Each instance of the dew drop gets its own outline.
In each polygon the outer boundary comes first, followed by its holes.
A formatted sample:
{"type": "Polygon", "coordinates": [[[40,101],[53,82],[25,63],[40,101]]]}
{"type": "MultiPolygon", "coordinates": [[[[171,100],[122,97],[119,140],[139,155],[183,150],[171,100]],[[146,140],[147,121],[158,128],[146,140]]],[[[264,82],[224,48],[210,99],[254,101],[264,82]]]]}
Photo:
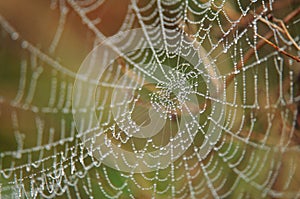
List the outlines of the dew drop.
{"type": "Polygon", "coordinates": [[[21,45],[22,48],[27,48],[28,46],[28,42],[27,41],[23,41],[21,45]]]}
{"type": "Polygon", "coordinates": [[[11,39],[13,40],[17,40],[19,38],[19,34],[16,32],[15,32],[11,34],[11,39]]]}

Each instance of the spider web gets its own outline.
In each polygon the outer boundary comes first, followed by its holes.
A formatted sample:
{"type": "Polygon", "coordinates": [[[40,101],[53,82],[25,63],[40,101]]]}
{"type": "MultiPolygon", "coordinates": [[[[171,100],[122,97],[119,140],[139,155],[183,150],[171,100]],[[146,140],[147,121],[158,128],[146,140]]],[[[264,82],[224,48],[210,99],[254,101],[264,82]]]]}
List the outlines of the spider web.
{"type": "MultiPolygon", "coordinates": [[[[25,22],[29,15],[19,15],[9,11],[25,5],[19,2],[5,10],[4,3],[0,4],[1,44],[1,80],[0,101],[1,121],[0,134],[1,138],[0,155],[0,196],[4,198],[51,198],[55,197],[78,198],[167,198],[299,198],[300,163],[299,158],[299,65],[296,58],[300,56],[299,43],[299,1],[247,1],[163,0],[119,2],[99,0],[95,1],[54,0],[48,3],[36,3],[40,16],[31,17],[32,22],[25,22]],[[100,79],[93,75],[93,67],[82,71],[80,65],[89,52],[108,39],[109,49],[103,51],[104,62],[109,65],[100,79]],[[152,121],[149,109],[153,110],[154,117],[161,117],[164,122],[158,134],[150,137],[139,135],[139,127],[143,127],[152,121]],[[127,152],[141,155],[141,159],[152,156],[151,162],[146,164],[136,156],[133,160],[126,159],[127,152]],[[127,47],[144,45],[149,47],[121,54],[127,47]],[[184,54],[198,57],[199,61],[193,65],[190,60],[184,59],[184,54]],[[109,53],[112,48],[118,52],[118,59],[110,60],[109,53]],[[91,125],[91,116],[97,114],[98,126],[91,125]],[[161,157],[168,157],[171,161],[163,167],[161,157]],[[142,40],[136,32],[129,31],[138,28],[143,32],[142,40]],[[172,153],[178,148],[184,149],[182,154],[172,153]],[[139,167],[143,163],[144,170],[139,167]],[[108,25],[114,28],[108,30],[108,25]],[[201,153],[207,147],[206,153],[201,153]],[[132,169],[121,170],[125,167],[132,169]],[[284,27],[278,19],[283,21],[284,27]]],[[[95,54],[91,53],[91,65],[97,61],[95,54]]]]}

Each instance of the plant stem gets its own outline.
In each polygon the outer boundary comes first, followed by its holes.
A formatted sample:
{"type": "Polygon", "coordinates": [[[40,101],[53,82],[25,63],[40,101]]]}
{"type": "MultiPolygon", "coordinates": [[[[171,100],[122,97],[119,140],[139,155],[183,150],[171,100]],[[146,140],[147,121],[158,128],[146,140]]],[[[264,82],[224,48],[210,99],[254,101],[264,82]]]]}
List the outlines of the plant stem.
{"type": "MultiPolygon", "coordinates": [[[[243,60],[240,60],[238,64],[237,65],[237,69],[240,70],[241,70],[244,64],[254,55],[255,51],[261,48],[266,44],[267,44],[266,40],[270,40],[273,36],[273,32],[271,31],[268,31],[264,37],[266,39],[263,39],[259,40],[257,44],[255,50],[254,48],[250,48],[245,54],[243,60]]],[[[298,8],[285,17],[283,20],[284,23],[288,23],[290,21],[300,13],[300,7],[298,7],[298,8]]],[[[234,78],[235,78],[236,74],[230,74],[226,79],[226,87],[231,84],[234,78]]]]}

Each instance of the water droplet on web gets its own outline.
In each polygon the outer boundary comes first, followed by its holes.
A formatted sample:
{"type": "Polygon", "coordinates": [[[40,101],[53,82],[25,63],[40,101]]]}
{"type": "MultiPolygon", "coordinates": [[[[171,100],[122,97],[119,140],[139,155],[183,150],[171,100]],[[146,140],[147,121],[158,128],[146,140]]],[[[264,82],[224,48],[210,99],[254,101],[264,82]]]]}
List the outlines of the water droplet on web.
{"type": "Polygon", "coordinates": [[[16,32],[15,32],[11,34],[11,39],[13,40],[17,40],[19,38],[19,34],[16,32]]]}
{"type": "Polygon", "coordinates": [[[21,44],[22,49],[23,48],[27,48],[28,46],[28,42],[27,41],[23,41],[21,44]]]}

